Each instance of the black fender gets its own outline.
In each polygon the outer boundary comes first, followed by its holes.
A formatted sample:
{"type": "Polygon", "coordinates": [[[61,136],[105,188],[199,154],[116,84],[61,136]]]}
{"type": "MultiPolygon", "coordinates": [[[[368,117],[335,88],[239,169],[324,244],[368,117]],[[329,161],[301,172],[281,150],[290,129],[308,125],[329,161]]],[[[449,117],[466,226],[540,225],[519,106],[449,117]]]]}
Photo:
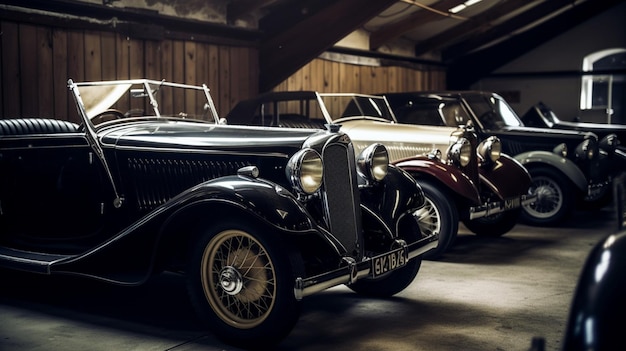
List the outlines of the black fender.
{"type": "Polygon", "coordinates": [[[502,200],[509,198],[527,194],[531,181],[530,175],[526,168],[521,163],[510,156],[505,154],[501,154],[499,159],[495,163],[485,166],[479,167],[479,174],[481,183],[488,188],[502,200]]]}
{"type": "Polygon", "coordinates": [[[124,285],[138,285],[148,280],[155,262],[158,248],[189,239],[188,232],[200,224],[217,223],[227,214],[244,220],[246,215],[280,232],[296,235],[316,235],[333,251],[339,256],[341,248],[325,230],[318,226],[306,210],[288,190],[277,184],[261,179],[255,179],[244,176],[229,176],[211,180],[188,189],[124,229],[107,241],[85,253],[54,262],[50,267],[50,273],[81,275],[124,285]]]}
{"type": "Polygon", "coordinates": [[[428,158],[424,156],[404,159],[395,162],[394,164],[408,172],[416,178],[419,184],[420,175],[426,174],[429,179],[434,179],[444,187],[450,190],[451,193],[468,200],[474,204],[481,204],[482,202],[476,184],[464,173],[454,166],[448,165],[439,161],[428,158]]]}
{"type": "Polygon", "coordinates": [[[579,350],[603,350],[624,349],[626,342],[623,335],[626,306],[626,281],[623,274],[626,270],[626,232],[622,231],[616,234],[610,235],[596,244],[588,256],[578,281],[571,307],[562,350],[574,351],[579,350]]]}
{"type": "Polygon", "coordinates": [[[380,226],[387,228],[389,233],[395,237],[399,235],[400,221],[408,215],[412,219],[412,213],[423,205],[425,200],[423,192],[417,182],[409,173],[398,167],[390,165],[388,169],[388,174],[383,180],[371,186],[361,188],[361,198],[362,214],[365,216],[370,216],[379,223],[380,226]],[[393,224],[394,227],[388,228],[386,223],[393,224]]]}

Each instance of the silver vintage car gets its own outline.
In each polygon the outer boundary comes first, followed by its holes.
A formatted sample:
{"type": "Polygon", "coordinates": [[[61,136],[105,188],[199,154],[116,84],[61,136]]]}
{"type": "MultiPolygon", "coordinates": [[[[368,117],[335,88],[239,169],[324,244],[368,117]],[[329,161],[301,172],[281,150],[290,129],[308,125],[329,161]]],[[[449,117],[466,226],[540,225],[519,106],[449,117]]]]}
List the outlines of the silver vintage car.
{"type": "Polygon", "coordinates": [[[529,202],[534,197],[528,194],[530,179],[528,172],[519,162],[500,152],[500,141],[496,138],[491,138],[479,144],[476,136],[472,131],[455,127],[419,126],[398,123],[385,98],[381,96],[357,94],[326,94],[313,91],[267,92],[255,98],[239,102],[226,117],[228,124],[261,125],[271,127],[310,128],[337,128],[348,134],[353,142],[356,150],[363,150],[372,142],[386,145],[391,162],[410,173],[420,184],[426,196],[426,206],[413,214],[426,234],[433,232],[439,235],[438,248],[426,254],[426,258],[435,258],[442,254],[457,236],[459,219],[473,232],[480,235],[500,236],[511,230],[517,222],[521,206],[529,202]]]}

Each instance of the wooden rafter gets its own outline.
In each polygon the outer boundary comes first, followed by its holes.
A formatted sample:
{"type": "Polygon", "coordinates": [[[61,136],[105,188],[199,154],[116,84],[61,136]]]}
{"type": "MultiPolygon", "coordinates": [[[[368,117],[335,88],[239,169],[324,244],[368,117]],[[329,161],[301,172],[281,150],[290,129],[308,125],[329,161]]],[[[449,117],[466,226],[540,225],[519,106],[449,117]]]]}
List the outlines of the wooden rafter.
{"type": "Polygon", "coordinates": [[[567,5],[571,5],[572,0],[553,0],[546,1],[533,7],[527,11],[510,19],[505,22],[490,29],[480,34],[464,40],[456,44],[451,45],[442,51],[442,61],[447,62],[455,61],[455,59],[496,40],[510,35],[514,32],[524,27],[557,11],[567,5]]]}
{"type": "MultiPolygon", "coordinates": [[[[415,12],[403,19],[399,21],[386,26],[374,32],[370,36],[370,50],[375,50],[390,41],[417,27],[425,25],[428,23],[442,18],[442,14],[424,9],[415,12]]],[[[428,7],[438,11],[447,13],[447,10],[464,2],[466,0],[442,0],[428,7]]]]}
{"type": "MultiPolygon", "coordinates": [[[[398,0],[387,0],[369,1],[365,7],[362,0],[347,0],[335,1],[329,0],[324,2],[325,6],[314,12],[308,11],[292,25],[264,38],[261,42],[259,51],[260,77],[260,91],[267,91],[291,75],[304,65],[374,17],[396,2],[398,0]]],[[[301,6],[299,2],[295,2],[293,6],[301,6]]],[[[276,18],[281,18],[279,13],[276,18]]]]}
{"type": "Polygon", "coordinates": [[[474,82],[488,75],[497,68],[559,35],[564,32],[622,2],[624,0],[613,0],[593,1],[589,0],[571,7],[567,10],[552,18],[530,29],[497,44],[459,58],[455,63],[449,66],[447,89],[468,89],[474,82]]]}
{"type": "Polygon", "coordinates": [[[478,15],[450,29],[419,43],[415,47],[415,55],[418,56],[431,51],[436,50],[451,44],[453,42],[457,42],[462,38],[470,34],[480,30],[484,30],[493,21],[505,15],[538,0],[508,0],[498,5],[494,6],[478,15]]]}

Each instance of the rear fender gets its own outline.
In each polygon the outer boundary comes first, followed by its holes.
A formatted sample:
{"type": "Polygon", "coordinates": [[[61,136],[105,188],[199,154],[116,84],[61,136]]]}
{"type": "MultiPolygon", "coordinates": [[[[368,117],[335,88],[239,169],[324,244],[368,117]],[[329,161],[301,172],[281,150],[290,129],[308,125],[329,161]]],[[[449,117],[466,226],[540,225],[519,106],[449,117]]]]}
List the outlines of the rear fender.
{"type": "Polygon", "coordinates": [[[526,194],[530,185],[531,178],[526,168],[518,161],[506,154],[501,154],[499,159],[495,163],[489,166],[479,167],[480,182],[503,200],[509,198],[526,194]]]}
{"type": "Polygon", "coordinates": [[[397,166],[406,171],[410,174],[419,182],[420,175],[426,175],[436,180],[455,194],[475,204],[481,204],[480,195],[474,182],[467,176],[457,168],[426,157],[417,157],[413,158],[400,160],[394,163],[397,166]]]}
{"type": "Polygon", "coordinates": [[[588,183],[584,174],[576,164],[570,160],[561,156],[548,151],[543,151],[540,150],[536,151],[531,151],[519,154],[513,157],[528,169],[528,168],[533,166],[546,165],[555,168],[561,172],[574,183],[573,184],[583,192],[587,192],[588,183]]]}

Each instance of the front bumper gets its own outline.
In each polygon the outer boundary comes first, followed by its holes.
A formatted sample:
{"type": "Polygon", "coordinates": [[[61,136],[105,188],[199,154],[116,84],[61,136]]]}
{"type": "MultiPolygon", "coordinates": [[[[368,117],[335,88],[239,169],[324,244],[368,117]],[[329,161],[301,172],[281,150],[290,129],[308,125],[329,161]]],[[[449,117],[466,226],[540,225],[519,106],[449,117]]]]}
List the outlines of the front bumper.
{"type": "Polygon", "coordinates": [[[502,201],[491,202],[487,203],[477,206],[470,207],[468,211],[469,213],[469,219],[471,220],[488,216],[518,208],[522,206],[527,205],[537,200],[537,194],[525,194],[518,197],[509,199],[502,201]]]}
{"type": "MultiPolygon", "coordinates": [[[[349,258],[345,259],[346,265],[335,270],[331,271],[315,276],[307,278],[296,278],[294,286],[294,295],[298,301],[305,297],[322,291],[332,287],[344,284],[351,284],[360,279],[372,277],[375,275],[372,267],[373,257],[367,257],[359,262],[349,258]]],[[[437,235],[431,235],[410,244],[406,245],[407,259],[409,260],[414,259],[432,249],[436,248],[437,244],[437,235]]]]}

